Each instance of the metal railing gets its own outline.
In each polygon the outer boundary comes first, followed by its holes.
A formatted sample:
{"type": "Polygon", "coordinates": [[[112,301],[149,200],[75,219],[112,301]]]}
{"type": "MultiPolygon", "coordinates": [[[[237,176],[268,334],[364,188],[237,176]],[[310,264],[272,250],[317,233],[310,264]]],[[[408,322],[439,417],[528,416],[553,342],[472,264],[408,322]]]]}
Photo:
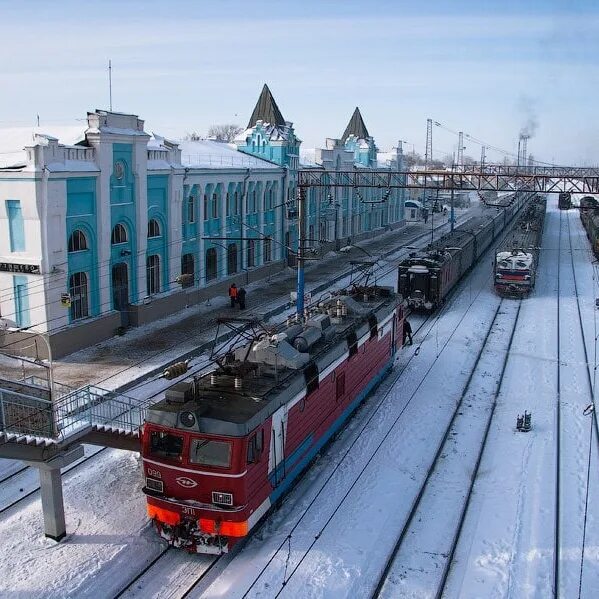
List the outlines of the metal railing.
{"type": "MultiPolygon", "coordinates": [[[[73,435],[80,434],[93,427],[104,427],[131,434],[135,434],[143,423],[150,400],[140,401],[127,396],[91,385],[73,391],[65,385],[60,385],[62,395],[53,401],[9,390],[0,389],[0,432],[22,436],[39,437],[61,443],[73,435]]],[[[28,377],[27,382],[47,389],[47,382],[36,377],[28,377]]]]}

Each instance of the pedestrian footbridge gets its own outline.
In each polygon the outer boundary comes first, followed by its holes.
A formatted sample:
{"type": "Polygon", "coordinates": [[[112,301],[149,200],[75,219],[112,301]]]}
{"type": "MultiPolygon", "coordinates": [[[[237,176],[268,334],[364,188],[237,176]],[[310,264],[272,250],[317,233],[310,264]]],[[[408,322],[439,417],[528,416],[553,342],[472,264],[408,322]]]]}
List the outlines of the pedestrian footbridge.
{"type": "Polygon", "coordinates": [[[0,457],[33,461],[48,461],[74,444],[87,443],[137,451],[139,447],[139,429],[145,416],[147,405],[124,394],[89,385],[76,389],[54,382],[52,397],[46,380],[36,377],[29,377],[20,381],[0,380],[0,457]]]}
{"type": "Polygon", "coordinates": [[[37,377],[30,377],[17,381],[0,379],[0,458],[19,459],[39,470],[40,486],[45,535],[58,541],[66,535],[62,488],[61,468],[83,457],[82,443],[86,443],[136,451],[140,450],[140,428],[151,400],[140,401],[123,394],[91,385],[76,389],[56,382],[52,384],[52,393],[48,381],[37,377]]]}

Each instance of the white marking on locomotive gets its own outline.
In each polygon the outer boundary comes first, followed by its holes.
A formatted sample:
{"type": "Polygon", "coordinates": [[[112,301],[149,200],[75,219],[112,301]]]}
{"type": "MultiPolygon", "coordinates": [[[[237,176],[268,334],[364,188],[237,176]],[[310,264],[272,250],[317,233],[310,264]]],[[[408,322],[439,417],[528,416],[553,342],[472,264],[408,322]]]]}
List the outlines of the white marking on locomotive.
{"type": "Polygon", "coordinates": [[[177,476],[176,481],[180,486],[187,488],[192,488],[196,487],[198,483],[187,477],[178,477],[177,476]]]}

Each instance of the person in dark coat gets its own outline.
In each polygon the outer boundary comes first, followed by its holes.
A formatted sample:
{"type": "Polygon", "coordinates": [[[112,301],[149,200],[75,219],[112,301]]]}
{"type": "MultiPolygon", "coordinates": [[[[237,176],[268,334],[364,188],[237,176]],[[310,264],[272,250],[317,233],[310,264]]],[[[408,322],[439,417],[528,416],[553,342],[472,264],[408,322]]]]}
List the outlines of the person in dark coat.
{"type": "Polygon", "coordinates": [[[409,339],[409,345],[413,345],[412,333],[412,329],[410,324],[407,318],[404,322],[403,337],[403,344],[406,345],[406,339],[409,339]]]}
{"type": "Polygon", "coordinates": [[[245,310],[246,304],[246,292],[244,288],[242,286],[237,292],[237,302],[238,300],[240,310],[245,310]]]}
{"type": "Polygon", "coordinates": [[[232,283],[230,287],[229,288],[229,292],[228,292],[231,304],[231,308],[234,308],[237,300],[238,295],[238,291],[235,283],[232,283]]]}

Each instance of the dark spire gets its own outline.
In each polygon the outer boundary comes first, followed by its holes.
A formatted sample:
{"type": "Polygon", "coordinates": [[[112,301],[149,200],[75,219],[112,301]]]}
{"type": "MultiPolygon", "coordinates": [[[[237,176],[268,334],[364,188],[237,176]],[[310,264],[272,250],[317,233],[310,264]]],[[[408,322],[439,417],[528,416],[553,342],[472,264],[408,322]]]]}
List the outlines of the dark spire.
{"type": "Polygon", "coordinates": [[[370,137],[358,107],[357,106],[344,132],[342,137],[342,141],[345,142],[350,135],[355,135],[357,138],[366,139],[370,137]]]}
{"type": "Polygon", "coordinates": [[[285,125],[285,120],[277,105],[267,84],[265,84],[255,107],[249,121],[248,128],[253,128],[258,120],[281,127],[285,125]]]}

